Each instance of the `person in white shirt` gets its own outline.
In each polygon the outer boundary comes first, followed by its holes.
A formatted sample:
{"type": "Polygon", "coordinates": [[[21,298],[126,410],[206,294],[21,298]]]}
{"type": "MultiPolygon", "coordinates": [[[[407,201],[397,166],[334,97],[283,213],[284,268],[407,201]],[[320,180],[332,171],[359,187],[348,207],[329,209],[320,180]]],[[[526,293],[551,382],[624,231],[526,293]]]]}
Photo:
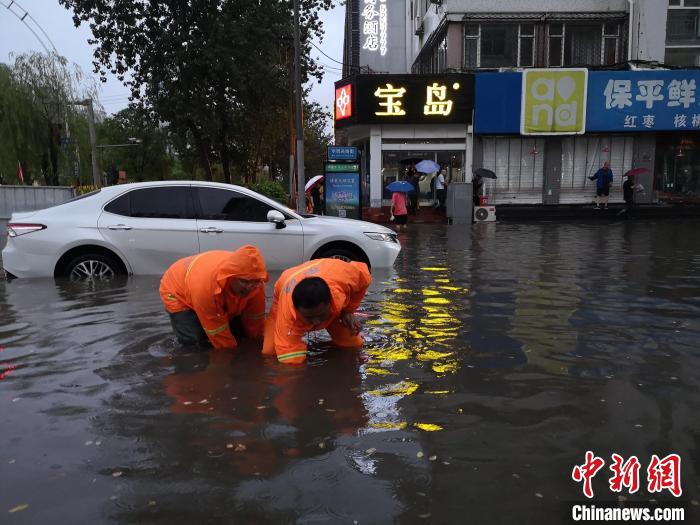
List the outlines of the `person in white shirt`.
{"type": "Polygon", "coordinates": [[[435,186],[436,194],[440,211],[445,211],[446,191],[445,171],[443,168],[436,177],[435,186]]]}

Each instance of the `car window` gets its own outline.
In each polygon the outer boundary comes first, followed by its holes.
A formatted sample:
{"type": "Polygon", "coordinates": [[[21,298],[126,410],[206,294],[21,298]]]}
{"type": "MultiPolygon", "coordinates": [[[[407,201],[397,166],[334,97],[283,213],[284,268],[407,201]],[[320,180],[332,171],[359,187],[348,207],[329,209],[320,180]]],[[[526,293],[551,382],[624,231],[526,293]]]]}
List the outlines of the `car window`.
{"type": "Polygon", "coordinates": [[[105,211],[111,213],[124,216],[130,216],[130,203],[129,205],[130,197],[130,193],[126,193],[128,194],[123,195],[112,201],[105,206],[105,211]]]}
{"type": "Polygon", "coordinates": [[[189,187],[183,186],[173,186],[171,187],[163,187],[145,188],[132,191],[128,193],[130,209],[129,215],[132,217],[145,218],[163,218],[186,219],[191,218],[190,207],[188,201],[190,192],[189,187]]]}
{"type": "Polygon", "coordinates": [[[267,222],[267,213],[274,208],[261,201],[238,192],[215,188],[199,187],[198,191],[200,210],[200,219],[209,220],[246,221],[251,222],[267,222]]]}

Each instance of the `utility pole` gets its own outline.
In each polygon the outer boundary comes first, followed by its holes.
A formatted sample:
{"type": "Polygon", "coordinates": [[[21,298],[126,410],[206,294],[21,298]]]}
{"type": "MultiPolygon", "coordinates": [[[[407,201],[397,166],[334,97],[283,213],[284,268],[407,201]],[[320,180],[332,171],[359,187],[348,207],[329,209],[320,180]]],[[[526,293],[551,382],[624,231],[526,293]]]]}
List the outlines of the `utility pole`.
{"type": "Polygon", "coordinates": [[[304,142],[302,118],[303,109],[302,100],[301,71],[300,44],[300,23],[299,0],[294,0],[294,33],[295,77],[294,81],[296,94],[296,106],[295,110],[296,128],[296,150],[297,172],[297,213],[305,213],[305,194],[304,189],[305,185],[304,168],[304,142]]]}
{"type": "Polygon", "coordinates": [[[93,180],[93,184],[99,188],[101,185],[101,179],[97,157],[96,131],[93,106],[93,102],[91,98],[84,100],[84,105],[87,107],[89,132],[91,144],[91,160],[93,180]]]}
{"type": "Polygon", "coordinates": [[[87,108],[87,112],[88,126],[91,145],[91,162],[92,168],[93,184],[98,187],[102,186],[97,157],[97,144],[95,122],[93,106],[93,102],[91,98],[89,98],[82,101],[72,102],[73,105],[83,106],[87,108]]]}

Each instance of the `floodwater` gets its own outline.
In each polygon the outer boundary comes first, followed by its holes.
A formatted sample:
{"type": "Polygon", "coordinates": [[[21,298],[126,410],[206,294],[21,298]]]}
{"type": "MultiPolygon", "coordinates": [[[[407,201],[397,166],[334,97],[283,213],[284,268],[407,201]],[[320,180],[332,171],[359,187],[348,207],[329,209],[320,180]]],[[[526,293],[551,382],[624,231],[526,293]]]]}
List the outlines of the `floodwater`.
{"type": "Polygon", "coordinates": [[[610,454],[639,457],[642,489],[628,501],[673,501],[687,505],[687,522],[697,519],[700,475],[700,221],[666,222],[482,224],[466,232],[464,227],[417,226],[401,237],[404,249],[393,270],[378,272],[363,305],[366,345],[362,352],[331,349],[319,334],[310,336],[316,350],[307,366],[297,368],[264,361],[250,344],[233,354],[187,353],[177,346],[157,296],[157,278],[136,278],[96,288],[46,280],[0,281],[0,523],[134,523],[183,524],[216,523],[564,523],[574,502],[584,500],[581,484],[572,480],[572,470],[590,449],[607,462],[593,481],[596,502],[619,500],[608,488],[610,454]],[[653,454],[663,457],[674,452],[682,458],[682,497],[647,492],[646,468],[653,454]]]}

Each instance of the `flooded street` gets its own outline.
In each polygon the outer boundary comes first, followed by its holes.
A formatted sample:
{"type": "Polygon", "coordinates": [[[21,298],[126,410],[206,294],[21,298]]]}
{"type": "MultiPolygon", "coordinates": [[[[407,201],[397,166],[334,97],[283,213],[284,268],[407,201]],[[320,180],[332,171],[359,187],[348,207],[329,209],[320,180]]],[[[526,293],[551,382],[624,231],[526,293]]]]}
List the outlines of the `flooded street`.
{"type": "Polygon", "coordinates": [[[610,454],[640,458],[642,489],[627,500],[686,503],[688,524],[700,514],[700,299],[700,220],[658,222],[482,224],[473,227],[414,226],[400,236],[404,248],[392,271],[378,271],[362,307],[366,345],[361,352],[330,349],[319,333],[310,336],[315,352],[306,367],[283,366],[259,357],[259,347],[245,345],[234,353],[185,353],[178,347],[157,293],[158,278],[134,278],[96,288],[50,280],[0,282],[0,523],[78,523],[562,523],[569,517],[571,502],[585,499],[570,473],[590,449],[607,462],[594,481],[595,501],[618,501],[608,486],[610,454]],[[646,468],[653,454],[663,457],[674,452],[682,456],[682,498],[646,492],[646,468]]]}

